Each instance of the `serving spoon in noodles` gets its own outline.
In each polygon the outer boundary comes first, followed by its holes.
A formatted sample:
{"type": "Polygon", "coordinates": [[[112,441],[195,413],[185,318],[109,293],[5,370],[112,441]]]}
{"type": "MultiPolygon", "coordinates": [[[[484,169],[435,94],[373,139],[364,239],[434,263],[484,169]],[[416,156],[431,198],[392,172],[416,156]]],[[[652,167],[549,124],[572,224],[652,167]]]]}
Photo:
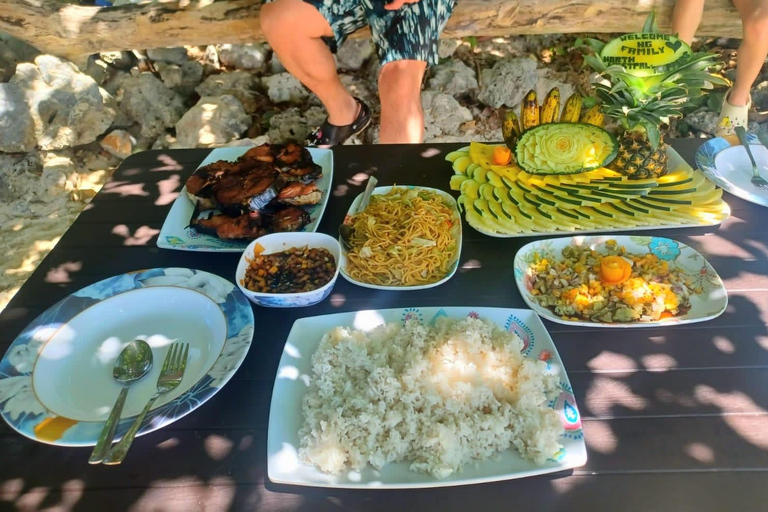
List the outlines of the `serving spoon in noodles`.
{"type": "MultiPolygon", "coordinates": [[[[370,199],[378,181],[374,176],[370,176],[367,183],[366,188],[360,202],[355,211],[351,212],[351,216],[356,215],[366,209],[370,201],[370,199]]],[[[352,249],[351,239],[354,231],[351,225],[343,223],[338,228],[341,243],[348,250],[352,249]]]]}

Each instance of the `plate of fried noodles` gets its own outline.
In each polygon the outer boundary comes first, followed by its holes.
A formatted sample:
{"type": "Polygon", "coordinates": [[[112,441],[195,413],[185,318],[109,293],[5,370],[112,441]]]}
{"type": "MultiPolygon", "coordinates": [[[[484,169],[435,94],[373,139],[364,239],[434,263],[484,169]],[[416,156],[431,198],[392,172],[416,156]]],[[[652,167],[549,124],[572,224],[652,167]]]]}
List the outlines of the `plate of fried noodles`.
{"type": "Polygon", "coordinates": [[[367,208],[355,214],[362,199],[362,194],[354,200],[344,222],[353,228],[350,250],[343,250],[340,262],[340,274],[349,281],[364,287],[388,290],[415,290],[438,286],[452,277],[458,266],[462,243],[462,224],[456,201],[450,194],[434,188],[407,186],[376,187],[367,208]]]}

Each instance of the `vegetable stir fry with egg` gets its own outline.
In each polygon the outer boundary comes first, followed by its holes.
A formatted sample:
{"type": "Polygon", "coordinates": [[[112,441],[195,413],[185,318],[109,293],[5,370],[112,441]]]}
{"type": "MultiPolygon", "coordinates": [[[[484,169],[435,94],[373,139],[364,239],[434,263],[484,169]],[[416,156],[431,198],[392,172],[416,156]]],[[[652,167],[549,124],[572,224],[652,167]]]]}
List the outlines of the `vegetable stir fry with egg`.
{"type": "Polygon", "coordinates": [[[694,288],[692,277],[677,270],[674,264],[660,260],[655,254],[628,254],[624,248],[609,240],[601,253],[588,247],[568,246],[562,250],[562,258],[554,261],[537,256],[529,268],[527,278],[528,288],[541,306],[550,308],[564,319],[577,321],[612,322],[651,321],[685,314],[690,307],[690,295],[702,292],[694,288]]]}

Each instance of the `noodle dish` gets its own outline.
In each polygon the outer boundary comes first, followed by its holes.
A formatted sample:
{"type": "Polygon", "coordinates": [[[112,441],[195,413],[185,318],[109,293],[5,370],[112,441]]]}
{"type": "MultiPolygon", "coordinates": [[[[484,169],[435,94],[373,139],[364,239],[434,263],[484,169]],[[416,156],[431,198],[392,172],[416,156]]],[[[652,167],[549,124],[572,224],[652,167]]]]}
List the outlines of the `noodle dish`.
{"type": "MultiPolygon", "coordinates": [[[[461,219],[454,199],[447,193],[431,188],[394,186],[377,188],[368,205],[363,211],[347,216],[344,223],[352,227],[350,242],[351,248],[344,254],[341,271],[345,278],[357,284],[377,288],[418,288],[435,286],[450,278],[455,271],[461,248],[461,219]]],[[[356,200],[351,211],[355,211],[356,200]]]]}

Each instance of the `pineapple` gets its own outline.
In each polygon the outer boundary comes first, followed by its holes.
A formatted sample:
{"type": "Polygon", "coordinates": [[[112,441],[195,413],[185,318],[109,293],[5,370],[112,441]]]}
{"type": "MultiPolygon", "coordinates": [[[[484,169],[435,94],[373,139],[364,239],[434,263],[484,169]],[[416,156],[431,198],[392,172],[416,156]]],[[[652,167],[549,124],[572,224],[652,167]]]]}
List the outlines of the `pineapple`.
{"type": "Polygon", "coordinates": [[[662,142],[654,148],[647,136],[639,131],[625,131],[619,138],[619,146],[617,157],[609,164],[608,168],[625,175],[632,179],[658,178],[667,173],[667,152],[662,142]]]}
{"type": "MultiPolygon", "coordinates": [[[[712,53],[687,51],[682,58],[674,63],[649,72],[645,69],[641,73],[629,71],[619,64],[608,65],[600,54],[607,44],[588,38],[587,45],[595,51],[595,55],[586,55],[584,60],[608,82],[595,84],[595,92],[606,118],[617,122],[620,130],[618,136],[619,148],[617,156],[608,167],[633,179],[657,178],[667,173],[667,154],[663,139],[664,129],[668,126],[670,119],[681,117],[684,109],[690,106],[692,100],[701,96],[706,89],[711,89],[715,85],[727,85],[727,80],[709,71],[717,67],[717,55],[712,53]]],[[[659,33],[654,13],[651,13],[643,28],[643,33],[659,33]]],[[[673,42],[685,50],[690,49],[681,41],[673,37],[673,42]]]]}

